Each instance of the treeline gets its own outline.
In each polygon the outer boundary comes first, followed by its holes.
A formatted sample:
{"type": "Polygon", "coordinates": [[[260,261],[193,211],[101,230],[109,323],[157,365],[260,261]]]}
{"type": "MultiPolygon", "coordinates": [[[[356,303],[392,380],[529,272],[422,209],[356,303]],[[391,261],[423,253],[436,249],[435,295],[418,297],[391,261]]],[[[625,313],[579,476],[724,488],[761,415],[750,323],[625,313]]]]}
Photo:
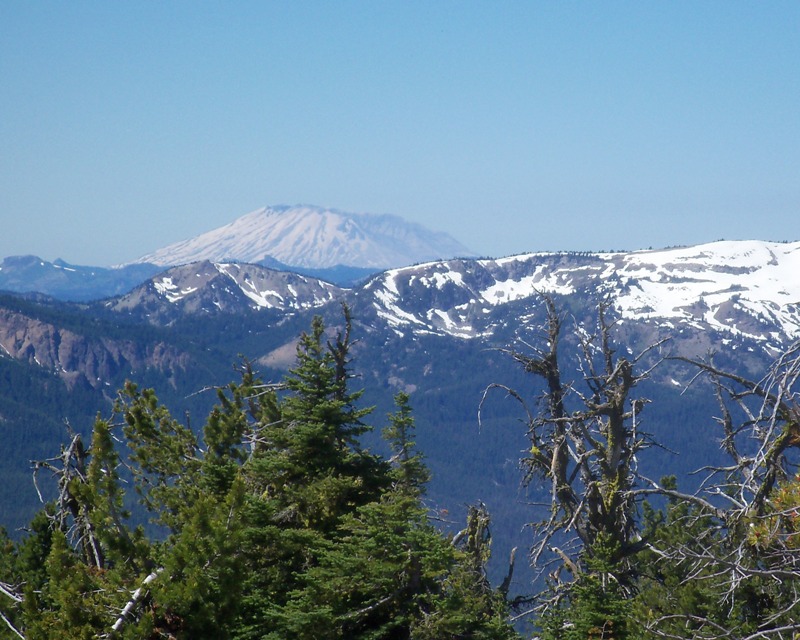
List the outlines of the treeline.
{"type": "Polygon", "coordinates": [[[730,463],[707,468],[699,493],[683,493],[674,478],[649,479],[639,471],[639,458],[657,444],[640,426],[649,401],[636,393],[660,359],[657,345],[629,358],[617,355],[603,305],[598,312],[597,332],[580,334],[578,380],[562,371],[564,357],[559,351],[563,317],[550,299],[542,345],[505,353],[541,383],[541,396],[531,399],[498,382],[493,388],[517,400],[526,422],[529,448],[522,461],[523,481],[547,491],[548,503],[531,509],[531,553],[512,554],[507,575],[491,584],[486,571],[492,544],[489,512],[477,502],[457,533],[443,534],[424,503],[429,472],[415,444],[415,424],[409,396],[400,392],[382,430],[391,454],[382,457],[362,447],[370,410],[359,405],[362,392],[351,390],[351,321],[346,307],[341,330],[332,336],[317,317],[298,343],[296,365],[280,384],[266,383],[244,362],[238,379],[221,389],[200,435],[173,417],[152,391],[129,383],[120,391],[110,417],[97,417],[89,443],[76,433],[57,456],[36,463],[38,482],[50,482],[52,499],[32,521],[27,535],[17,543],[4,536],[0,570],[0,638],[257,639],[509,639],[533,636],[549,640],[600,638],[793,638],[800,629],[800,482],[794,478],[791,452],[800,445],[800,410],[792,387],[800,374],[800,348],[786,352],[761,381],[753,382],[703,361],[672,361],[707,378],[720,403],[720,441],[730,463]],[[510,589],[515,562],[531,561],[541,577],[527,593],[510,589]]]}

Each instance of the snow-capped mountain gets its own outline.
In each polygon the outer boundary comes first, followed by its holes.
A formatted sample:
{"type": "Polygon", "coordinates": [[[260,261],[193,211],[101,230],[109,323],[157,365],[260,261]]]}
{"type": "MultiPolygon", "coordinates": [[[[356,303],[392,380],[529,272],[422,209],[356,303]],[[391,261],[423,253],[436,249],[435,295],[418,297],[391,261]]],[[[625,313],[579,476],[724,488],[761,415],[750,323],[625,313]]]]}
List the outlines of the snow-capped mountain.
{"type": "Polygon", "coordinates": [[[232,313],[250,309],[264,309],[288,312],[317,308],[339,298],[343,290],[333,285],[321,280],[289,272],[272,270],[258,265],[202,261],[172,268],[150,279],[127,294],[106,303],[106,309],[120,312],[133,311],[143,312],[154,322],[163,321],[163,317],[174,317],[176,308],[184,314],[211,313],[218,311],[232,313]]]}
{"type": "Polygon", "coordinates": [[[172,244],[140,258],[135,262],[171,266],[204,260],[258,263],[265,260],[273,259],[294,267],[321,268],[342,265],[383,269],[437,259],[474,255],[469,250],[445,233],[435,232],[392,215],[357,214],[311,206],[300,205],[266,207],[253,211],[224,226],[184,241],[172,244]]]}
{"type": "Polygon", "coordinates": [[[527,304],[538,299],[539,293],[587,296],[595,301],[608,300],[622,323],[633,322],[650,326],[664,334],[691,329],[717,332],[724,338],[746,338],[774,351],[800,335],[800,242],[786,244],[754,241],[716,242],[692,247],[627,253],[538,253],[493,260],[452,260],[389,270],[367,282],[360,296],[369,300],[376,314],[397,333],[428,333],[466,338],[489,337],[508,324],[510,308],[518,314],[513,321],[523,325],[527,304]]]}

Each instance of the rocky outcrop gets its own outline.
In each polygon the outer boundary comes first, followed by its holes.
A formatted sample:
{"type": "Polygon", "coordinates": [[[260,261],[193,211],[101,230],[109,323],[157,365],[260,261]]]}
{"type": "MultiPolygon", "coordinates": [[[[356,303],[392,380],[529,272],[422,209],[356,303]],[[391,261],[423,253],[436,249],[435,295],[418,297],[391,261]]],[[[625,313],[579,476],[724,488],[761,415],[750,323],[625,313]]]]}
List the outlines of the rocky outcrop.
{"type": "Polygon", "coordinates": [[[96,388],[116,382],[122,377],[150,368],[155,368],[162,372],[177,372],[189,367],[189,356],[164,342],[138,343],[132,340],[118,339],[100,336],[92,337],[34,318],[13,310],[0,308],[0,353],[12,358],[42,367],[59,375],[70,387],[83,381],[96,388]]]}

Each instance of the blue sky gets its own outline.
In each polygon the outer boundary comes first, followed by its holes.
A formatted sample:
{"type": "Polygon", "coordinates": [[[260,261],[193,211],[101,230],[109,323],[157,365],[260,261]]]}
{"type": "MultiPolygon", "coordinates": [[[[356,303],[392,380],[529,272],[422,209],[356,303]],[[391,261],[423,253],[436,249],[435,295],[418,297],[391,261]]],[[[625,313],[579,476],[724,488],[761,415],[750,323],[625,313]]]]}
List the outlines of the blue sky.
{"type": "Polygon", "coordinates": [[[538,250],[638,249],[730,239],[800,240],[800,2],[432,2],[201,2],[64,2],[0,0],[0,257],[30,253],[80,264],[108,265],[131,260],[158,247],[218,227],[262,205],[308,203],[357,212],[392,213],[452,235],[478,253],[495,256],[538,250]]]}

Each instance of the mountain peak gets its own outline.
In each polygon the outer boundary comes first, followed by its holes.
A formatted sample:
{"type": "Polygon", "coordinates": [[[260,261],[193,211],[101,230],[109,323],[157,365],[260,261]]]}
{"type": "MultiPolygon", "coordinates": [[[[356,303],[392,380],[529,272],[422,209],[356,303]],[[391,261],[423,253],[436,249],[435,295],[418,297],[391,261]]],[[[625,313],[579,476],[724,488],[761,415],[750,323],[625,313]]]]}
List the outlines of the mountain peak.
{"type": "Polygon", "coordinates": [[[469,250],[445,233],[431,231],[420,225],[408,222],[397,216],[353,213],[310,205],[280,205],[259,208],[223,226],[195,237],[169,245],[139,258],[136,262],[170,266],[203,260],[218,261],[232,260],[255,263],[271,259],[296,267],[325,268],[340,265],[383,269],[438,259],[474,255],[469,250]]]}

